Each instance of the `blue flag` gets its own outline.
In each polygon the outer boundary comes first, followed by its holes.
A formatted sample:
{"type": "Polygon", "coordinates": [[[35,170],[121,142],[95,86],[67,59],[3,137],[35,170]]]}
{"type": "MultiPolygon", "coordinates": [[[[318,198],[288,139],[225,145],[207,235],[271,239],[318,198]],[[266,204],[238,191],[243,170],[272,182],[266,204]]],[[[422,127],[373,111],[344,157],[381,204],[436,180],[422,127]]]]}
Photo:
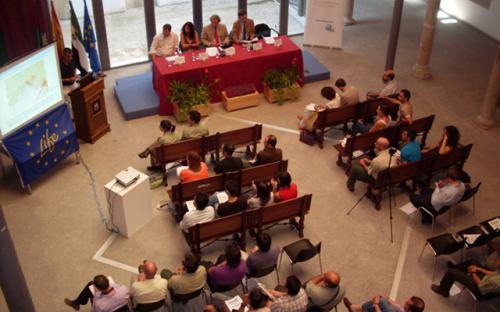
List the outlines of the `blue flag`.
{"type": "Polygon", "coordinates": [[[93,72],[98,73],[101,71],[100,60],[96,48],[96,41],[92,24],[88,11],[86,3],[86,0],[84,0],[84,32],[83,30],[84,35],[83,42],[85,49],[89,55],[90,63],[93,72]]]}
{"type": "Polygon", "coordinates": [[[14,133],[4,138],[4,144],[10,154],[13,158],[20,172],[22,180],[25,184],[29,184],[43,174],[48,171],[61,161],[73,153],[79,150],[79,146],[75,131],[67,105],[63,104],[35,120],[31,123],[18,130],[14,133]]]}

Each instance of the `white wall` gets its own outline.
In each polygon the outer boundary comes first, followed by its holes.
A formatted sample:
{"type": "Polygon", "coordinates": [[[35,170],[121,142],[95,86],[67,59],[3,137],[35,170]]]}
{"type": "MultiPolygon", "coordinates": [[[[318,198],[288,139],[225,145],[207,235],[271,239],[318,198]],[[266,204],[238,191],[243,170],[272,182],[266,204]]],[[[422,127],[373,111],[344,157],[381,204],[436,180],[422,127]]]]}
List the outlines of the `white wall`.
{"type": "Polygon", "coordinates": [[[447,13],[450,14],[480,30],[499,41],[500,41],[500,0],[491,0],[490,3],[489,9],[487,9],[470,0],[441,0],[441,9],[447,13]]]}

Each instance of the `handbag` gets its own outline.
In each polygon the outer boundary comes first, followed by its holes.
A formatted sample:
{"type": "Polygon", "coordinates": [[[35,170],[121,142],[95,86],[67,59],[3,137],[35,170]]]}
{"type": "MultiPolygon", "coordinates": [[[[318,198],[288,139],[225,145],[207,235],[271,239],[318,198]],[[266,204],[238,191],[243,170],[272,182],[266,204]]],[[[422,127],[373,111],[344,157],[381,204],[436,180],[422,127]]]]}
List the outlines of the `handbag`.
{"type": "Polygon", "coordinates": [[[313,131],[301,130],[299,140],[304,143],[312,146],[316,143],[317,139],[316,133],[313,131]]]}

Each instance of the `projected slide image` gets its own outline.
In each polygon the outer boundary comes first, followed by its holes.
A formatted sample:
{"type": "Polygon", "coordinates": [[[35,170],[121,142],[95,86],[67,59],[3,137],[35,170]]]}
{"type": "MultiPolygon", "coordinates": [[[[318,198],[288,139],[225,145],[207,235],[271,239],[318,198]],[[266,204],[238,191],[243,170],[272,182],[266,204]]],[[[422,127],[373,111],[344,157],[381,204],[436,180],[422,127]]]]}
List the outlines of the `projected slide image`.
{"type": "Polygon", "coordinates": [[[52,45],[28,56],[7,67],[0,72],[0,135],[4,136],[25,124],[59,104],[63,102],[63,97],[59,72],[58,60],[55,47],[52,45]]]}
{"type": "Polygon", "coordinates": [[[6,81],[7,93],[7,103],[10,108],[12,113],[21,112],[26,103],[29,103],[34,101],[38,101],[48,94],[48,83],[46,78],[46,74],[43,61],[39,61],[31,66],[13,75],[6,81]]]}

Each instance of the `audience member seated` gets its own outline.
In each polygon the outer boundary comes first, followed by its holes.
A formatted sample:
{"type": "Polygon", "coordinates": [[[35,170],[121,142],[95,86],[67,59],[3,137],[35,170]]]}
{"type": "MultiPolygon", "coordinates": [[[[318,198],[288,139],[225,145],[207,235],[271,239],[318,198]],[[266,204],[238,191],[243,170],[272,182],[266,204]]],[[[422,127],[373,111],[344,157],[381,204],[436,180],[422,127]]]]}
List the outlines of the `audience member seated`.
{"type": "Polygon", "coordinates": [[[496,257],[496,266],[494,270],[490,270],[481,266],[477,261],[471,260],[461,263],[457,265],[449,264],[449,268],[441,280],[439,285],[432,285],[431,289],[435,292],[445,297],[449,297],[449,291],[455,281],[463,285],[473,293],[478,300],[485,300],[497,297],[500,293],[500,257],[496,257]]]}
{"type": "Polygon", "coordinates": [[[274,196],[272,192],[271,193],[271,188],[268,184],[264,182],[260,182],[256,185],[252,181],[252,187],[255,194],[247,200],[248,207],[251,209],[263,207],[272,204],[274,201],[274,196]]]}
{"type": "Polygon", "coordinates": [[[385,129],[390,126],[391,118],[389,114],[390,108],[386,105],[379,105],[376,110],[377,114],[375,118],[375,122],[372,124],[365,124],[359,121],[355,122],[352,128],[353,130],[353,134],[355,135],[359,133],[363,134],[366,133],[373,132],[385,129]]]}
{"type": "Polygon", "coordinates": [[[238,20],[233,23],[231,34],[231,38],[233,43],[240,43],[243,41],[248,41],[253,39],[255,34],[254,21],[248,18],[246,10],[240,10],[238,13],[238,20]]]}
{"type": "Polygon", "coordinates": [[[257,244],[249,253],[247,260],[247,269],[249,274],[251,274],[255,271],[269,268],[277,264],[280,248],[276,247],[271,248],[272,240],[269,234],[265,233],[256,236],[257,244]]]}
{"type": "Polygon", "coordinates": [[[321,95],[329,101],[325,104],[310,104],[305,107],[304,111],[304,115],[296,116],[299,120],[299,129],[304,129],[309,131],[313,131],[315,121],[316,121],[318,116],[318,112],[339,107],[341,106],[341,99],[340,95],[337,95],[333,87],[323,87],[321,90],[321,95]]]}
{"type": "Polygon", "coordinates": [[[394,311],[409,312],[423,312],[425,308],[425,302],[421,298],[414,296],[410,297],[403,305],[397,303],[393,300],[389,298],[383,297],[380,295],[375,295],[371,301],[367,301],[362,305],[356,304],[352,304],[346,296],[344,299],[344,303],[349,312],[390,312],[394,311]]]}
{"type": "Polygon", "coordinates": [[[329,311],[335,307],[343,298],[345,291],[343,283],[341,284],[341,279],[338,273],[332,271],[328,271],[309,280],[305,285],[305,290],[309,298],[309,308],[317,308],[312,311],[329,311]]]}
{"type": "Polygon", "coordinates": [[[209,197],[204,193],[198,193],[194,199],[194,205],[197,209],[190,211],[186,212],[181,222],[180,221],[180,226],[181,230],[187,232],[189,228],[197,224],[207,222],[213,219],[215,215],[213,207],[208,205],[209,203],[209,197]]]}
{"type": "Polygon", "coordinates": [[[188,127],[183,130],[182,135],[182,140],[197,138],[201,138],[201,137],[209,135],[209,131],[207,127],[205,125],[201,125],[200,123],[201,119],[201,114],[197,111],[190,111],[188,114],[188,127]]]}
{"type": "Polygon", "coordinates": [[[179,42],[177,34],[171,32],[171,24],[165,24],[162,29],[163,29],[162,33],[156,35],[153,39],[149,53],[153,58],[158,56],[159,57],[163,57],[173,55],[176,51],[178,47],[179,42]]]}
{"type": "Polygon", "coordinates": [[[412,124],[413,120],[413,109],[411,104],[409,101],[411,97],[411,95],[410,91],[406,89],[402,89],[399,93],[398,97],[399,98],[395,99],[388,98],[391,102],[399,104],[399,114],[398,123],[405,124],[412,124]]]}
{"type": "Polygon", "coordinates": [[[264,140],[264,149],[257,153],[254,164],[255,166],[280,161],[283,159],[282,150],[278,148],[276,148],[277,140],[276,136],[272,135],[268,135],[264,140]]]}
{"type": "Polygon", "coordinates": [[[187,157],[187,163],[188,167],[180,171],[179,175],[180,181],[184,183],[198,180],[203,179],[208,177],[208,168],[206,164],[202,162],[199,154],[193,151],[189,151],[187,157]]]}
{"type": "Polygon", "coordinates": [[[91,302],[91,310],[94,312],[101,312],[128,311],[129,290],[126,286],[117,284],[111,283],[108,278],[103,275],[96,275],[92,281],[85,285],[83,289],[75,300],[64,299],[65,304],[71,307],[76,311],[80,310],[80,305],[86,305],[90,298],[91,302]]]}
{"type": "Polygon", "coordinates": [[[200,44],[199,36],[197,31],[196,31],[192,22],[187,22],[182,26],[182,30],[180,34],[180,46],[182,51],[196,50],[199,48],[200,44]]]}
{"type": "Polygon", "coordinates": [[[259,287],[256,287],[252,289],[248,295],[248,303],[247,307],[249,308],[248,311],[261,312],[271,312],[270,307],[272,303],[272,302],[269,297],[265,294],[263,292],[259,287]]]}
{"type": "Polygon", "coordinates": [[[439,148],[438,153],[442,155],[446,154],[458,146],[459,146],[460,134],[459,130],[453,125],[449,125],[444,128],[442,136],[439,142],[434,145],[430,147],[426,147],[421,151],[426,152],[439,148]]]}
{"type": "Polygon", "coordinates": [[[234,145],[230,144],[224,144],[222,149],[224,158],[221,160],[215,163],[214,168],[215,173],[219,174],[227,172],[237,171],[243,168],[243,163],[241,159],[236,157],[232,156],[235,149],[234,145]]]}
{"type": "MultiPolygon", "coordinates": [[[[428,187],[422,188],[420,195],[416,194],[410,194],[410,202],[416,207],[423,207],[430,211],[431,213],[436,214],[444,207],[453,205],[459,202],[462,198],[465,192],[465,185],[458,178],[458,173],[457,168],[453,167],[447,170],[446,177],[438,182],[435,183],[435,188],[433,189],[428,187]]],[[[422,224],[430,224],[432,221],[431,216],[424,211],[419,209],[422,215],[422,224]]]]}
{"type": "Polygon", "coordinates": [[[172,295],[183,295],[192,293],[204,287],[206,283],[207,275],[206,269],[200,263],[200,257],[186,252],[182,265],[175,273],[165,268],[161,273],[162,278],[168,279],[168,289],[172,295]]]}
{"type": "Polygon", "coordinates": [[[421,160],[422,155],[421,154],[420,144],[415,141],[417,134],[414,130],[410,129],[402,130],[401,137],[404,145],[400,150],[400,156],[398,159],[398,164],[401,164],[415,162],[421,160]]]}
{"type": "Polygon", "coordinates": [[[220,23],[221,19],[218,15],[211,15],[210,20],[211,24],[204,27],[202,31],[202,44],[207,47],[215,47],[227,45],[229,44],[229,38],[227,29],[224,24],[220,23]]]}
{"type": "Polygon", "coordinates": [[[367,99],[385,98],[386,97],[397,94],[399,90],[398,84],[396,80],[395,79],[395,74],[394,70],[390,69],[388,69],[384,71],[383,75],[382,80],[385,85],[383,89],[379,92],[368,92],[367,95],[367,99]]]}
{"type": "Polygon", "coordinates": [[[153,143],[142,152],[137,155],[141,158],[146,158],[151,155],[151,165],[147,169],[152,171],[155,170],[161,170],[162,168],[157,164],[155,156],[155,148],[161,145],[166,144],[174,143],[180,140],[180,137],[175,132],[176,127],[168,120],[161,120],[159,127],[163,134],[162,136],[157,138],[153,143]]]}
{"type": "Polygon", "coordinates": [[[137,281],[133,282],[130,289],[130,294],[135,305],[140,305],[146,308],[150,308],[150,311],[161,308],[165,304],[165,300],[167,297],[167,293],[168,281],[156,275],[157,267],[155,263],[148,260],[144,260],[143,264],[139,266],[139,273],[137,281]]]}
{"type": "Polygon", "coordinates": [[[340,95],[341,101],[341,106],[348,105],[355,105],[359,103],[359,92],[356,87],[347,84],[345,80],[341,78],[340,78],[336,80],[335,85],[340,91],[338,94],[340,95]]]}
{"type": "Polygon", "coordinates": [[[209,204],[215,208],[218,216],[222,217],[227,216],[241,212],[247,209],[248,206],[246,197],[244,195],[240,195],[240,190],[236,181],[230,180],[225,183],[225,192],[228,196],[228,200],[224,203],[220,203],[216,192],[210,198],[209,204]]]}
{"type": "Polygon", "coordinates": [[[225,247],[225,254],[219,256],[215,266],[210,267],[208,271],[208,281],[210,288],[214,290],[220,287],[237,285],[245,277],[246,271],[246,262],[241,259],[241,252],[239,248],[236,244],[232,243],[225,247]]]}
{"type": "Polygon", "coordinates": [[[390,165],[394,166],[396,162],[396,157],[391,157],[389,151],[389,140],[383,137],[379,137],[375,143],[375,152],[377,156],[371,160],[367,158],[363,158],[357,163],[352,165],[347,183],[347,188],[353,193],[355,189],[355,184],[357,180],[359,180],[368,183],[373,183],[377,180],[378,173],[388,168],[389,166],[389,161],[391,161],[390,165]]]}
{"type": "Polygon", "coordinates": [[[297,198],[298,194],[297,187],[296,183],[292,183],[291,175],[287,172],[279,172],[278,175],[277,180],[273,179],[271,180],[272,190],[275,202],[284,201],[292,199],[297,198]]]}
{"type": "Polygon", "coordinates": [[[307,311],[308,301],[308,297],[304,289],[302,288],[300,280],[296,276],[292,275],[287,278],[285,287],[279,285],[275,288],[278,290],[271,290],[270,292],[276,299],[271,306],[271,311],[302,312],[307,311]]]}

